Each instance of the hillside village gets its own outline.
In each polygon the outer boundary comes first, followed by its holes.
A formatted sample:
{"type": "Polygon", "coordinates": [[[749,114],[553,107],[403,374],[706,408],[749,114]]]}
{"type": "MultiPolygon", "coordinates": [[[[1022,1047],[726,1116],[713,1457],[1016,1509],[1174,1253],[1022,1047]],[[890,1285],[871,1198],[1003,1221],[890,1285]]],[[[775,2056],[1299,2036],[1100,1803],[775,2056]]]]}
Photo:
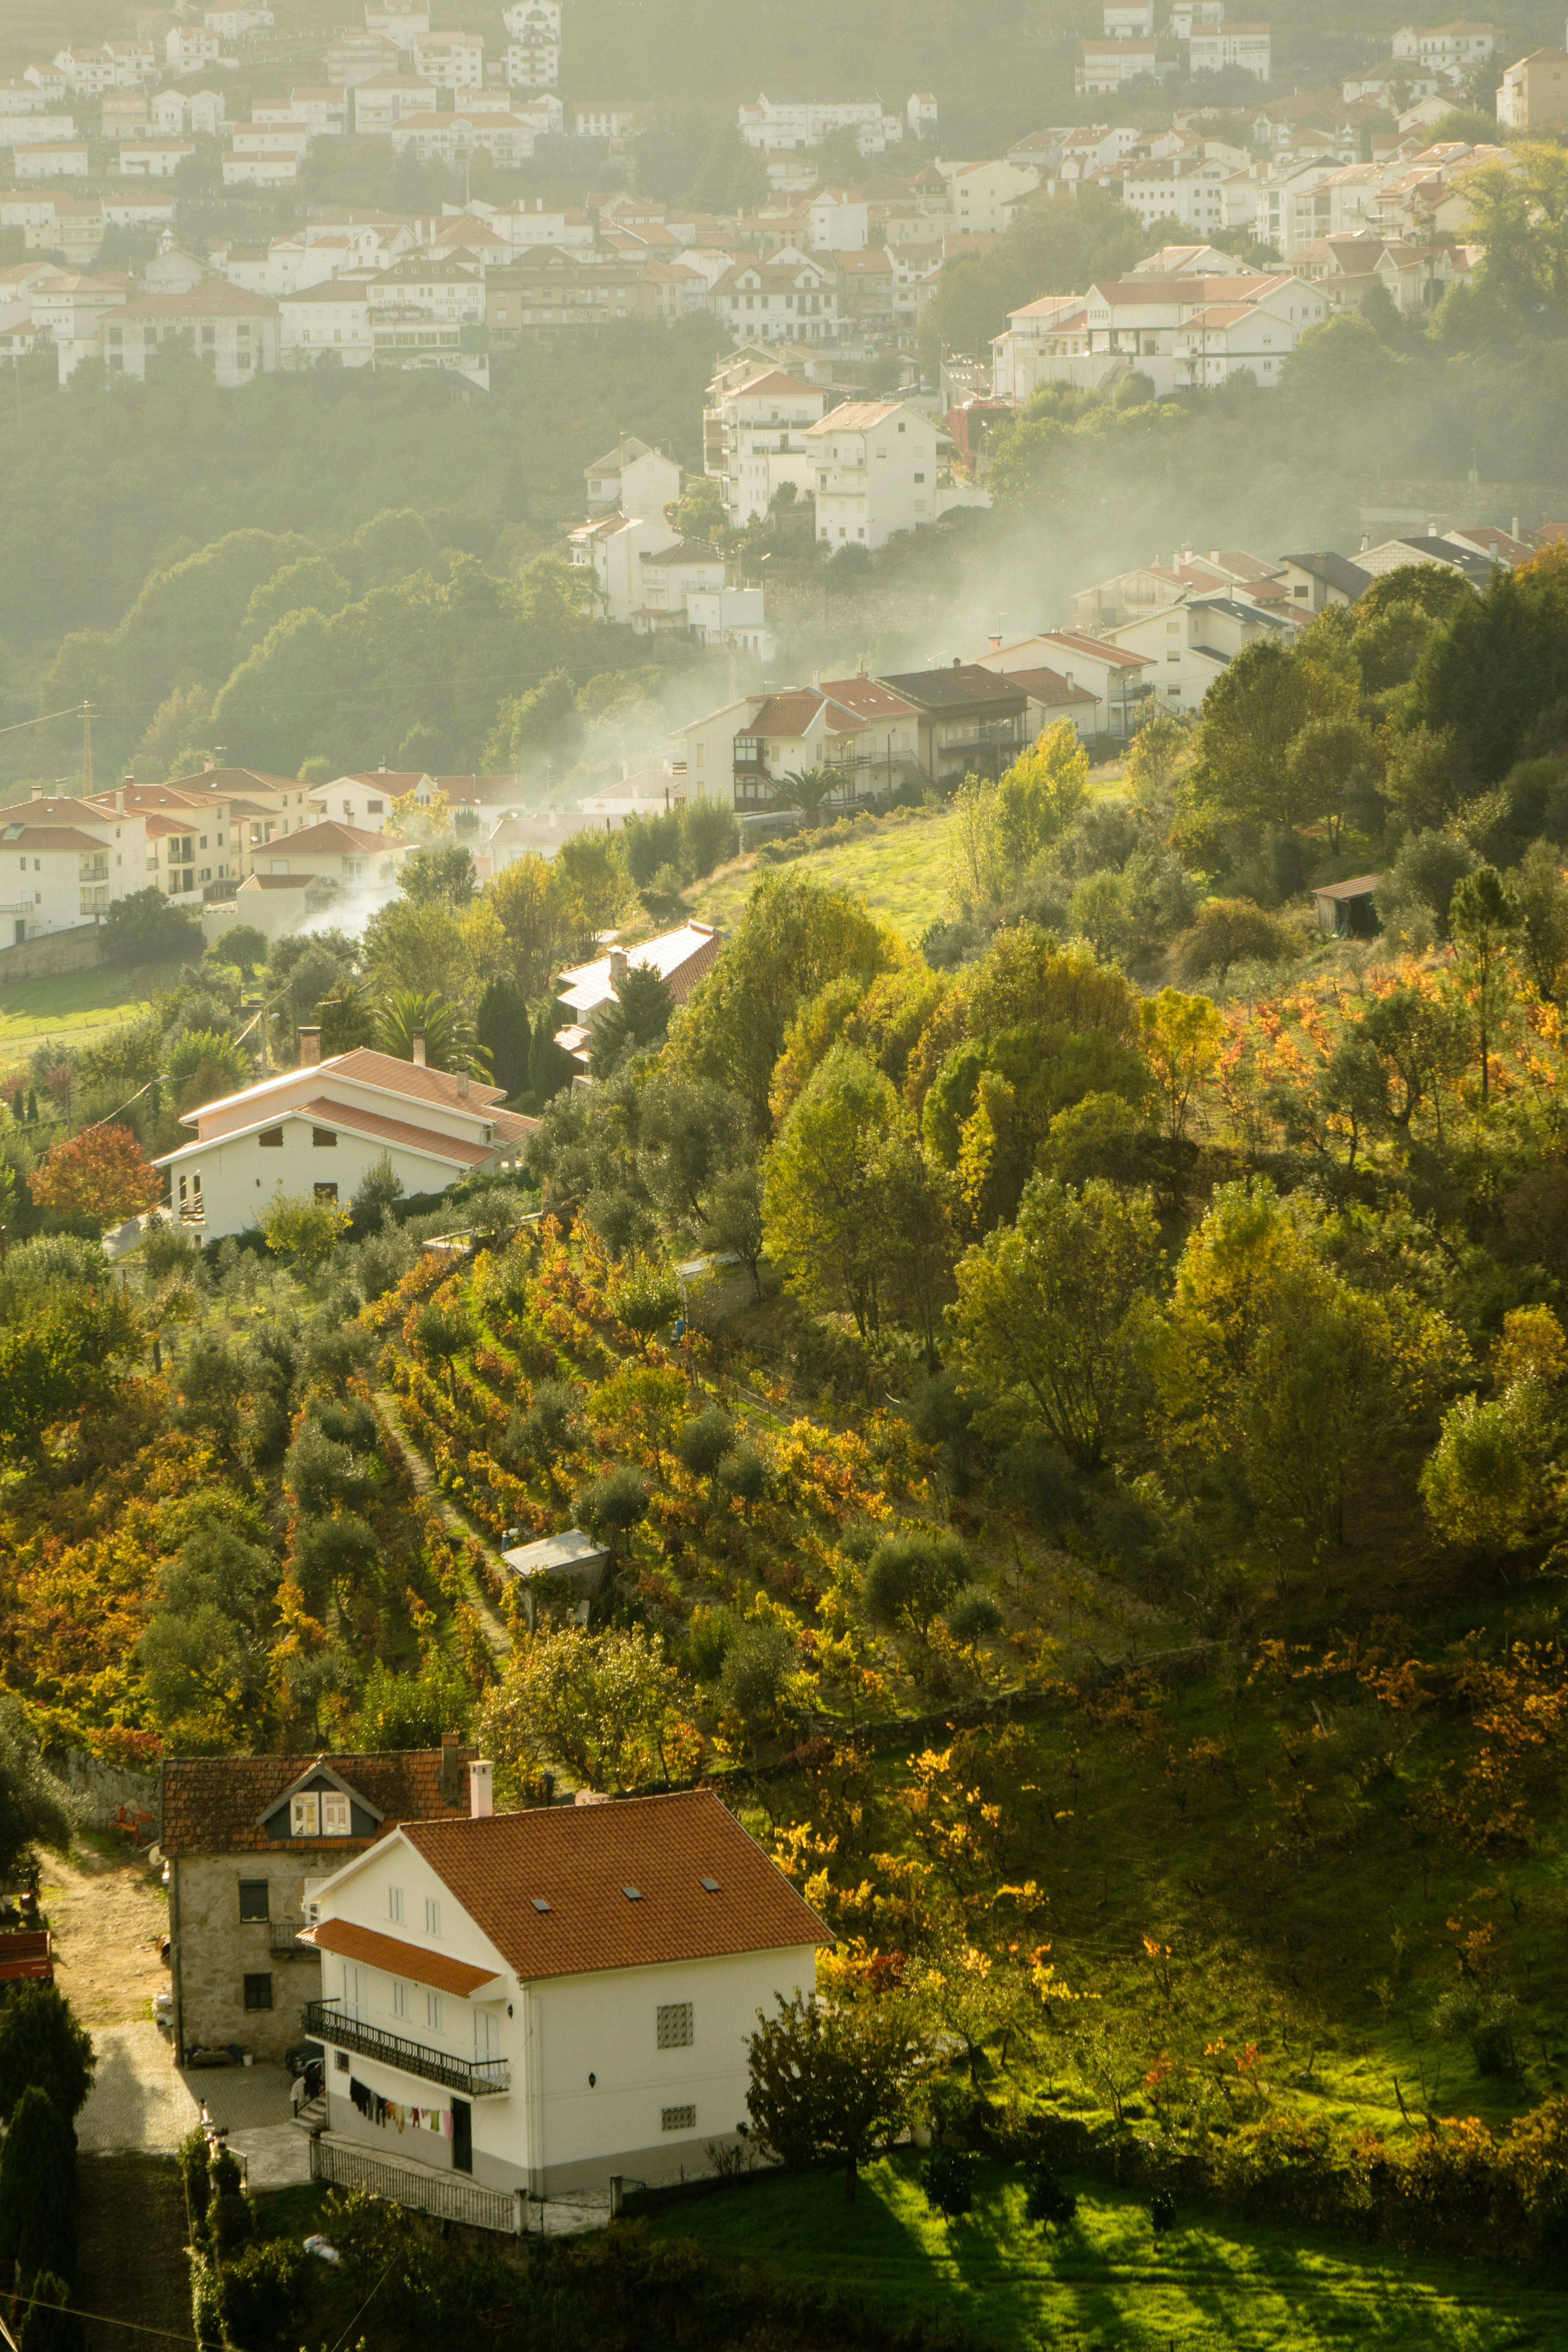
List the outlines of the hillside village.
{"type": "Polygon", "coordinates": [[[722,124],[584,79],[589,0],[516,0],[468,26],[391,0],[341,26],[301,0],[190,0],[26,60],[0,86],[0,350],[16,379],[10,514],[47,532],[63,464],[136,547],[134,596],[57,615],[0,645],[9,798],[0,793],[0,2336],[18,2352],[106,2352],[129,2328],[221,2351],[1009,2352],[1022,2345],[1294,2352],[1372,2330],[1393,2352],[1508,2352],[1568,2328],[1568,475],[1537,434],[1564,383],[1568,55],[1508,26],[1227,16],[1225,0],[1118,0],[1037,29],[1066,119],[954,159],[973,87],[725,86],[722,124]],[[190,510],[158,473],[132,527],[114,473],[189,434],[190,510]],[[492,421],[556,441],[446,503],[492,421]],[[342,500],[322,473],[378,435],[396,455],[342,500]],[[1436,470],[1454,415],[1480,419],[1467,473],[1436,470]],[[1236,530],[1226,471],[1266,480],[1236,530]],[[292,468],[321,515],[268,500],[292,468]]]}

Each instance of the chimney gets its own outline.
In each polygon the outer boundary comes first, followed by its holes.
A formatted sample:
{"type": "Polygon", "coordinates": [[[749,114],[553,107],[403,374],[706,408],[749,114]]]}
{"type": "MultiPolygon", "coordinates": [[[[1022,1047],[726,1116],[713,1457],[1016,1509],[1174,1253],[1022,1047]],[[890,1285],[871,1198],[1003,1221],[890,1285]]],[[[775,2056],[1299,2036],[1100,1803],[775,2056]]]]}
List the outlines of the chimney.
{"type": "Polygon", "coordinates": [[[216,761],[211,754],[204,757],[204,772],[211,772],[216,770],[216,761]]]}
{"type": "Polygon", "coordinates": [[[814,669],[811,675],[811,682],[813,689],[820,691],[821,686],[820,670],[814,669]]]}
{"type": "Polygon", "coordinates": [[[442,1804],[449,1808],[456,1808],[460,1801],[461,1782],[460,1735],[454,1730],[442,1734],[439,1789],[442,1804]]]}
{"type": "Polygon", "coordinates": [[[416,1028],[412,1033],[411,1044],[412,1060],[414,1066],[421,1068],[426,1066],[426,1034],[423,1028],[416,1028]]]}
{"type": "Polygon", "coordinates": [[[459,1099],[467,1100],[469,1093],[469,1073],[465,1068],[457,1074],[458,1091],[459,1099]]]}
{"type": "Polygon", "coordinates": [[[489,1760],[471,1760],[468,1767],[469,1788],[469,1814],[474,1821],[493,1816],[492,1763],[489,1760]]]}
{"type": "Polygon", "coordinates": [[[300,1065],[301,1068],[319,1066],[320,1058],[321,1026],[302,1026],[299,1028],[300,1065]]]}
{"type": "Polygon", "coordinates": [[[623,949],[616,947],[611,949],[609,956],[611,988],[618,993],[627,976],[628,966],[626,954],[623,949]]]}
{"type": "Polygon", "coordinates": [[[1002,646],[1002,635],[999,632],[991,634],[988,640],[990,650],[994,653],[1000,652],[1002,646]]]}
{"type": "Polygon", "coordinates": [[[1516,514],[1511,520],[1511,536],[1516,542],[1520,540],[1520,519],[1516,514]]]}

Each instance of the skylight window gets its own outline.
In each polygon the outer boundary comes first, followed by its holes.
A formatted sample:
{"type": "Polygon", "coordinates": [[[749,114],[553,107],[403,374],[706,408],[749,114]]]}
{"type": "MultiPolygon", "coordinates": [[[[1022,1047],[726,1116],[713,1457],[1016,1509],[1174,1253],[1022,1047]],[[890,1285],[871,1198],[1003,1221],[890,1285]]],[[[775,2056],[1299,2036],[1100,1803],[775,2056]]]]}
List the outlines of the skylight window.
{"type": "Polygon", "coordinates": [[[545,1914],[551,1912],[552,1905],[544,1898],[536,1896],[531,1899],[532,1906],[539,1914],[545,1914]]]}
{"type": "Polygon", "coordinates": [[[713,1894],[721,1891],[720,1884],[716,1879],[705,1876],[700,1882],[704,1890],[713,1894]]]}
{"type": "Polygon", "coordinates": [[[623,1895],[630,1901],[637,1902],[642,1899],[641,1890],[634,1885],[627,1885],[623,1886],[623,1895]]]}

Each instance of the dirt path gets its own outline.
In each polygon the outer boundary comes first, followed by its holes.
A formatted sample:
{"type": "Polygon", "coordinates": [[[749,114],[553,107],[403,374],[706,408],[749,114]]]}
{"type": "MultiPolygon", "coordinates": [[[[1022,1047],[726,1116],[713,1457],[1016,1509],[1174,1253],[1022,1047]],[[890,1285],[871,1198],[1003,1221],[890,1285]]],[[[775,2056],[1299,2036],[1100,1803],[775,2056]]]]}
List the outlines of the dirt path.
{"type": "Polygon", "coordinates": [[[169,1987],[169,1972],[160,1958],[159,1946],[167,1930],[167,1902],[157,1875],[139,1855],[104,1853],[79,1840],[68,1862],[51,1855],[46,1861],[41,1890],[55,1938],[56,1980],[81,2023],[90,2028],[150,2019],[153,1995],[169,1987]]]}
{"type": "MultiPolygon", "coordinates": [[[[393,1391],[374,1391],[374,1401],[388,1443],[401,1454],[418,1491],[433,1499],[449,1533],[458,1538],[471,1537],[480,1543],[500,1569],[500,1554],[488,1536],[469,1520],[443,1492],[436,1487],[429,1464],[408,1433],[393,1391]]],[[[464,1582],[468,1597],[477,1612],[488,1644],[498,1662],[506,1660],[513,1645],[507,1627],[476,1576],[464,1568],[464,1582]]]]}

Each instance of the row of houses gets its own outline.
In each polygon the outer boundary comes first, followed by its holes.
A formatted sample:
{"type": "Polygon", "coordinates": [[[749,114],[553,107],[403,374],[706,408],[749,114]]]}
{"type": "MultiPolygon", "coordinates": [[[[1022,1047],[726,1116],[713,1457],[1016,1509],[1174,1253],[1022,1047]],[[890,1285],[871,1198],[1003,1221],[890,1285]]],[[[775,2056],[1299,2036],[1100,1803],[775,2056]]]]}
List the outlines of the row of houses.
{"type": "Polygon", "coordinates": [[[38,794],[0,812],[0,918],[7,945],[100,921],[113,901],[153,887],[193,906],[234,899],[242,919],[275,931],[286,909],[298,919],[308,895],[321,903],[335,894],[391,887],[406,845],[386,830],[394,802],[420,779],[368,771],[320,788],[260,772],[209,765],[204,772],[163,783],[127,782],[104,793],[38,794]]]}

